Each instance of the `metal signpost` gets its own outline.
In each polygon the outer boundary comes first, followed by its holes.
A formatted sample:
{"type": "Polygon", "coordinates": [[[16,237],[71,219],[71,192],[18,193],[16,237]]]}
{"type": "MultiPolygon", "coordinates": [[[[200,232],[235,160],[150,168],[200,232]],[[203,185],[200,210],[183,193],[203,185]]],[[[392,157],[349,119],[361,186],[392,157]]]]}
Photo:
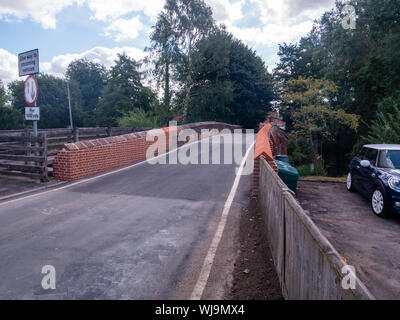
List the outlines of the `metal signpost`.
{"type": "Polygon", "coordinates": [[[25,52],[18,55],[18,60],[19,76],[23,76],[28,75],[27,79],[25,80],[24,91],[25,100],[29,107],[25,108],[25,120],[33,120],[33,130],[35,138],[38,134],[37,129],[37,121],[40,120],[40,110],[37,106],[38,90],[38,86],[36,78],[32,75],[39,73],[39,49],[29,51],[25,52]]]}

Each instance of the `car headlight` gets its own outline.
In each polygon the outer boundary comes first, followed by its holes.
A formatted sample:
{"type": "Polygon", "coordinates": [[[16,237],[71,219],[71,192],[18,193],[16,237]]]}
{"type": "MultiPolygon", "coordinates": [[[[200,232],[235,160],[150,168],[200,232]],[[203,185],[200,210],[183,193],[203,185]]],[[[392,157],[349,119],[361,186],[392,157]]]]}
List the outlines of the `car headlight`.
{"type": "Polygon", "coordinates": [[[400,179],[396,177],[392,176],[388,179],[388,181],[389,187],[394,190],[400,192],[400,179]]]}

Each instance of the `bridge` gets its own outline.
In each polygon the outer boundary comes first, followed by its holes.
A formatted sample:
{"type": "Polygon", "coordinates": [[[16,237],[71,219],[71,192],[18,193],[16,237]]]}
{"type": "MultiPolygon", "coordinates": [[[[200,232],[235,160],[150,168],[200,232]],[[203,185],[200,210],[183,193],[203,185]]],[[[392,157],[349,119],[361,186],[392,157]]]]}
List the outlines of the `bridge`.
{"type": "MultiPolygon", "coordinates": [[[[0,203],[0,254],[2,258],[0,294],[0,299],[156,299],[223,298],[225,284],[233,266],[235,254],[233,244],[240,209],[247,205],[252,194],[252,177],[238,174],[236,164],[198,165],[169,164],[169,158],[194,146],[187,144],[158,156],[160,160],[164,156],[167,164],[152,165],[144,160],[93,175],[43,191],[8,200],[0,203]],[[45,265],[53,265],[56,271],[56,290],[44,290],[40,284],[44,275],[40,272],[45,265]],[[225,227],[228,232],[223,233],[225,227]]],[[[251,160],[250,148],[245,146],[247,141],[231,142],[222,135],[217,143],[209,143],[209,154],[219,153],[222,160],[225,156],[226,144],[238,144],[251,160]]],[[[202,152],[200,147],[198,157],[201,164],[202,152]]]]}
{"type": "Polygon", "coordinates": [[[266,224],[267,237],[283,295],[286,299],[375,299],[357,276],[350,274],[356,286],[344,287],[341,273],[349,267],[336,250],[302,208],[278,176],[274,155],[282,150],[285,139],[274,126],[267,122],[256,136],[248,131],[244,136],[241,128],[227,124],[207,122],[126,134],[64,144],[54,157],[53,174],[61,183],[48,189],[17,196],[0,202],[0,275],[0,299],[223,299],[229,286],[237,253],[238,228],[242,209],[249,207],[250,199],[258,196],[260,212],[266,224]],[[54,288],[43,286],[46,270],[53,270],[54,288]]]}

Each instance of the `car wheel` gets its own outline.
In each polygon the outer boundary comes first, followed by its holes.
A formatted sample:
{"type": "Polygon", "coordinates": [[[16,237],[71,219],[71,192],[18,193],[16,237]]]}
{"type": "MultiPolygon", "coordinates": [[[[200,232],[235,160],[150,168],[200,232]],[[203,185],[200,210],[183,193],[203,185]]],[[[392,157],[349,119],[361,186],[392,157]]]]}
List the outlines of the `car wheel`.
{"type": "Polygon", "coordinates": [[[381,188],[377,187],[374,191],[371,199],[371,203],[372,209],[375,215],[381,217],[389,217],[390,215],[390,211],[386,203],[384,193],[381,188]]]}
{"type": "Polygon", "coordinates": [[[353,183],[352,174],[350,173],[348,173],[347,180],[347,190],[351,192],[354,192],[355,190],[354,185],[353,187],[353,183]]]}

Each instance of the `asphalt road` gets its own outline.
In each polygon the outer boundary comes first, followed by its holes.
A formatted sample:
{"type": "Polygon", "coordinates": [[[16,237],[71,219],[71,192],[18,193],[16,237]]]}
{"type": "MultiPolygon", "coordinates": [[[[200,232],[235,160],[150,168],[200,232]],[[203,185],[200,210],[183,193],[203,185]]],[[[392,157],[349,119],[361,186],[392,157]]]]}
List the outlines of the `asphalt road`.
{"type": "Polygon", "coordinates": [[[351,193],[347,191],[345,183],[324,183],[300,181],[297,197],[300,203],[323,233],[342,256],[346,259],[348,264],[355,267],[357,275],[366,286],[377,299],[400,299],[400,216],[395,216],[390,219],[383,219],[375,216],[371,209],[370,202],[357,193],[351,193]]]}
{"type": "MultiPolygon", "coordinates": [[[[222,211],[235,179],[237,165],[152,165],[144,163],[107,175],[85,180],[10,201],[0,202],[0,299],[189,299],[202,267],[203,262],[220,219],[222,211]],[[56,271],[56,290],[43,290],[41,283],[44,276],[41,272],[44,265],[53,265],[56,271]]],[[[210,276],[210,282],[204,292],[203,298],[223,298],[223,288],[229,280],[235,252],[234,238],[237,231],[238,213],[250,198],[250,176],[242,176],[235,196],[226,228],[210,276]]],[[[213,153],[217,146],[212,146],[213,153]]]]}

